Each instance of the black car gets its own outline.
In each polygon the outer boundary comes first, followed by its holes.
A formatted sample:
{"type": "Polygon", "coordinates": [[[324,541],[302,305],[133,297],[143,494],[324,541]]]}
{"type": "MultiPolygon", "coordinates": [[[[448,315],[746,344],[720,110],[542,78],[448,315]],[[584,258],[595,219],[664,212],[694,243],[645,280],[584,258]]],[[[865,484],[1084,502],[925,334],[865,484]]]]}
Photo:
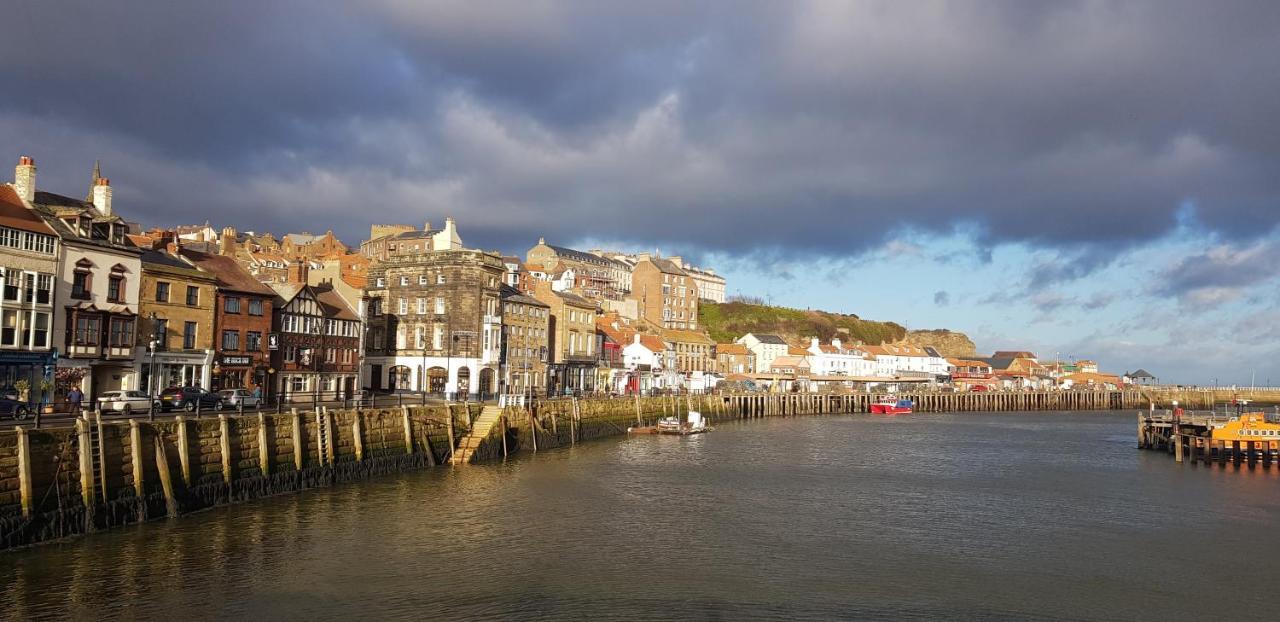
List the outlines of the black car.
{"type": "Polygon", "coordinates": [[[171,387],[161,392],[158,398],[158,402],[165,411],[177,409],[193,412],[197,410],[197,403],[201,409],[222,410],[224,405],[220,396],[216,393],[212,393],[200,387],[171,387]]]}
{"type": "Polygon", "coordinates": [[[30,413],[30,407],[26,404],[20,401],[6,397],[0,397],[0,416],[8,417],[17,420],[23,420],[27,418],[30,413]]]}

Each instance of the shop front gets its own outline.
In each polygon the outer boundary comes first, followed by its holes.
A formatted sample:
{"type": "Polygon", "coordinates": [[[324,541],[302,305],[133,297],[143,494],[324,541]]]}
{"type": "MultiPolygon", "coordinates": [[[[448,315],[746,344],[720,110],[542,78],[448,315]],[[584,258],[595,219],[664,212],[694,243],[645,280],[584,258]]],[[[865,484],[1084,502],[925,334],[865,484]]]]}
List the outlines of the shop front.
{"type": "Polygon", "coordinates": [[[10,352],[0,351],[0,394],[21,399],[31,404],[42,403],[45,397],[42,393],[41,387],[46,380],[51,382],[53,378],[53,367],[56,361],[56,355],[52,352],[10,352]],[[25,386],[25,399],[22,390],[25,386]]]}
{"type": "Polygon", "coordinates": [[[171,387],[210,387],[210,365],[212,356],[212,352],[194,353],[157,352],[152,355],[145,354],[145,352],[136,357],[140,380],[138,385],[142,391],[157,393],[171,387]]]}
{"type": "Polygon", "coordinates": [[[245,355],[221,355],[215,366],[214,390],[233,389],[237,388],[250,389],[266,385],[266,377],[268,370],[266,366],[255,362],[254,357],[245,355]]]}

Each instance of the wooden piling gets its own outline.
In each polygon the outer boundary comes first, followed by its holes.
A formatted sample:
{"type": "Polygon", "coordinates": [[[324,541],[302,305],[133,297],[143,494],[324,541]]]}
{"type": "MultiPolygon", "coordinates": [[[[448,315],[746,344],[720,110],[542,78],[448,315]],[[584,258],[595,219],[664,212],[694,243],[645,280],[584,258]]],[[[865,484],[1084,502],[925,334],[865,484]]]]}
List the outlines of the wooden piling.
{"type": "Polygon", "coordinates": [[[144,470],[142,458],[141,435],[140,425],[137,419],[130,419],[130,449],[131,463],[133,474],[133,480],[136,498],[141,499],[145,497],[144,484],[144,470]]]}
{"type": "Polygon", "coordinates": [[[163,493],[165,497],[167,516],[171,518],[178,516],[180,510],[174,492],[170,469],[160,436],[157,434],[154,438],[154,442],[156,466],[163,493]]]}
{"type": "Polygon", "coordinates": [[[87,514],[92,514],[95,493],[94,480],[94,469],[92,457],[92,444],[88,421],[84,419],[77,419],[76,426],[79,439],[79,464],[81,480],[81,491],[83,504],[86,509],[86,523],[92,525],[91,519],[87,514]]]}
{"type": "MultiPolygon", "coordinates": [[[[411,455],[414,450],[412,435],[412,426],[409,407],[401,406],[403,425],[405,449],[405,453],[411,455]]],[[[453,445],[453,426],[451,410],[446,406],[449,416],[450,459],[452,457],[453,445]]]]}
{"type": "Polygon", "coordinates": [[[184,416],[180,415],[175,418],[175,422],[177,427],[177,439],[180,465],[184,485],[187,489],[191,487],[190,454],[190,447],[188,437],[188,426],[184,416]]]}
{"type": "Polygon", "coordinates": [[[362,415],[361,411],[357,410],[353,414],[352,430],[353,436],[353,445],[355,456],[357,462],[363,462],[364,450],[362,434],[362,415]]]}
{"type": "Polygon", "coordinates": [[[300,414],[296,408],[291,410],[292,426],[293,430],[292,439],[295,468],[298,471],[302,471],[304,466],[303,439],[303,426],[300,414]]]}
{"type": "Polygon", "coordinates": [[[258,440],[260,471],[263,476],[269,475],[270,467],[270,453],[268,443],[267,420],[264,414],[260,412],[258,414],[258,440]]]}
{"type": "Polygon", "coordinates": [[[228,418],[225,414],[218,414],[220,436],[219,441],[224,482],[229,486],[231,485],[233,476],[233,470],[231,457],[230,426],[228,418]]]}
{"type": "Polygon", "coordinates": [[[30,519],[33,511],[33,489],[31,467],[30,440],[26,430],[19,426],[15,426],[15,430],[17,445],[17,452],[20,498],[22,518],[30,519]]]}

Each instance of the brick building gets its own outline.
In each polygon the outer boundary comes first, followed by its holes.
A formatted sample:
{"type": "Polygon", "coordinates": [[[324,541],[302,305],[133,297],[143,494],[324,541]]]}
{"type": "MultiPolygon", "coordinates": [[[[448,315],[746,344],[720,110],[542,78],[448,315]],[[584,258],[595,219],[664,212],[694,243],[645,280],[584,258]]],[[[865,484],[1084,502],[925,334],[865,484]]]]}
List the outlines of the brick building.
{"type": "Polygon", "coordinates": [[[755,372],[755,356],[745,345],[736,343],[719,343],[715,345],[716,367],[717,372],[727,375],[732,374],[751,374],[755,372]]]}
{"type": "Polygon", "coordinates": [[[11,389],[18,380],[25,380],[30,389],[25,397],[27,402],[38,403],[43,396],[39,388],[42,381],[53,377],[54,353],[53,315],[55,307],[54,286],[61,249],[54,231],[34,212],[25,205],[12,185],[0,184],[0,285],[3,289],[0,299],[0,388],[11,389]]]}
{"type": "Polygon", "coordinates": [[[169,387],[198,386],[208,388],[212,386],[212,369],[214,362],[214,342],[216,281],[213,275],[200,271],[194,264],[163,250],[146,249],[142,255],[142,278],[139,297],[140,319],[137,333],[135,358],[140,390],[154,395],[169,387]]]}
{"type": "Polygon", "coordinates": [[[502,391],[511,394],[538,396],[545,395],[550,323],[550,306],[507,285],[501,287],[502,331],[502,391]]]}
{"type": "Polygon", "coordinates": [[[694,280],[684,270],[669,260],[653,257],[648,254],[640,254],[632,274],[632,298],[637,300],[639,316],[651,325],[665,329],[697,330],[699,294],[694,280]]]}
{"type": "Polygon", "coordinates": [[[627,292],[622,288],[623,273],[627,271],[626,266],[606,257],[559,246],[547,244],[544,238],[540,238],[537,245],[529,249],[526,255],[526,262],[540,266],[547,274],[560,275],[570,269],[574,276],[569,288],[574,293],[593,300],[605,299],[618,300],[627,292]]]}
{"type": "Polygon", "coordinates": [[[549,305],[551,313],[547,386],[548,394],[556,395],[577,392],[593,392],[596,386],[597,344],[595,318],[599,311],[595,303],[573,293],[552,291],[549,283],[536,283],[534,297],[549,305]]]}
{"type": "Polygon", "coordinates": [[[371,265],[366,292],[367,328],[365,344],[367,374],[362,385],[373,390],[409,389],[453,396],[491,394],[497,392],[501,339],[500,283],[505,269],[499,256],[475,250],[463,249],[392,255],[371,265]]]}
{"type": "Polygon", "coordinates": [[[268,349],[269,336],[273,329],[273,311],[275,291],[260,282],[244,267],[230,257],[181,248],[179,255],[213,278],[216,288],[211,336],[214,351],[213,372],[209,386],[213,390],[232,388],[264,388],[264,396],[271,390],[271,361],[268,349]]]}
{"type": "Polygon", "coordinates": [[[277,336],[276,349],[271,352],[272,367],[276,370],[278,379],[273,389],[284,401],[329,400],[350,398],[359,388],[361,318],[330,285],[308,285],[306,263],[291,271],[290,282],[270,286],[277,293],[274,303],[273,331],[277,336]]]}

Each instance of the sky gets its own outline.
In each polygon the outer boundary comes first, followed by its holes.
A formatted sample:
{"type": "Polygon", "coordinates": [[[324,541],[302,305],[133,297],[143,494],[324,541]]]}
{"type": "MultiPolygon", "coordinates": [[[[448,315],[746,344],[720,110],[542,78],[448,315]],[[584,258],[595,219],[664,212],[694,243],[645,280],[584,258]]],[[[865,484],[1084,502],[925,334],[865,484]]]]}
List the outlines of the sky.
{"type": "Polygon", "coordinates": [[[466,245],[522,254],[542,236],[553,244],[675,253],[727,274],[729,292],[799,308],[822,308],[922,328],[949,328],[967,333],[982,351],[1030,348],[1043,359],[1093,358],[1114,373],[1144,367],[1167,382],[1280,385],[1280,137],[1274,114],[1280,91],[1280,3],[1239,1],[727,2],[507,2],[376,0],[354,3],[292,1],[184,3],[12,0],[0,46],[0,157],[34,156],[40,189],[82,196],[95,159],[112,182],[116,210],[150,227],[202,222],[258,231],[333,231],[352,245],[367,237],[370,223],[438,223],[453,215],[466,245]]]}

